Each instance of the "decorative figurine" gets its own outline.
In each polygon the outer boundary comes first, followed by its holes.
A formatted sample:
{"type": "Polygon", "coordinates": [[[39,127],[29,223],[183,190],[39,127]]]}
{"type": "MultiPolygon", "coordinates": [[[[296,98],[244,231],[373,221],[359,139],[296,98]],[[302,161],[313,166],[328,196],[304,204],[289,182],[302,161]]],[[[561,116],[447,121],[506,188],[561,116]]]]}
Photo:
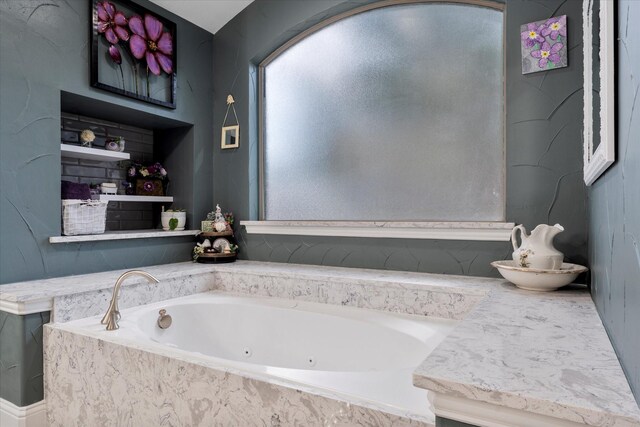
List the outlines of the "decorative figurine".
{"type": "Polygon", "coordinates": [[[81,146],[84,147],[91,148],[92,144],[96,137],[92,130],[86,129],[81,132],[80,136],[81,146]]]}
{"type": "Polygon", "coordinates": [[[226,231],[227,227],[227,223],[223,215],[220,207],[217,203],[214,219],[214,227],[217,232],[222,232],[226,231]]]}
{"type": "Polygon", "coordinates": [[[111,151],[119,152],[123,152],[125,148],[125,140],[122,136],[118,136],[108,139],[106,142],[105,149],[111,151]]]}

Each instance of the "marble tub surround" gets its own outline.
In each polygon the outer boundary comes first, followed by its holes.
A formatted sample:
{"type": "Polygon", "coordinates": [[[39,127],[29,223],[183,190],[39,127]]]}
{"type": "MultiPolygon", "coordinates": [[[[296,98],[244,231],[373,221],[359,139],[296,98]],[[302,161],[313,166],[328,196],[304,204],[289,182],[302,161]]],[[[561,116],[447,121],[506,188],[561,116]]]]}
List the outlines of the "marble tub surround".
{"type": "Polygon", "coordinates": [[[462,319],[491,289],[503,281],[496,279],[403,272],[332,267],[254,262],[244,262],[219,267],[214,274],[217,289],[236,293],[294,299],[403,313],[454,319],[462,319]]]}
{"type": "MultiPolygon", "coordinates": [[[[188,262],[140,268],[159,278],[160,284],[148,284],[145,279],[133,277],[124,282],[121,294],[121,307],[125,308],[164,299],[217,289],[232,292],[312,301],[456,319],[462,318],[490,289],[502,280],[496,279],[403,272],[259,262],[239,261],[232,264],[203,264],[188,262]]],[[[92,274],[73,276],[4,285],[0,294],[0,306],[27,307],[35,303],[36,311],[53,311],[53,321],[60,322],[96,315],[106,309],[115,281],[126,269],[92,274]]]]}
{"type": "MultiPolygon", "coordinates": [[[[137,280],[120,290],[118,301],[118,306],[122,309],[170,299],[205,292],[215,288],[215,280],[212,274],[207,273],[187,274],[183,276],[161,279],[160,283],[149,283],[145,280],[141,282],[137,280]]],[[[113,283],[109,288],[55,297],[52,312],[52,318],[54,322],[66,322],[99,314],[104,314],[111,300],[113,292],[113,283]]]]}
{"type": "MultiPolygon", "coordinates": [[[[97,273],[69,276],[8,284],[0,286],[0,309],[7,311],[14,308],[19,309],[40,302],[38,311],[50,311],[53,307],[53,300],[57,297],[108,289],[112,289],[118,276],[130,269],[121,269],[97,273]]],[[[139,268],[152,274],[160,280],[163,281],[210,273],[215,270],[215,266],[186,262],[180,263],[143,267],[139,268]]],[[[132,277],[123,284],[123,288],[147,281],[140,277],[132,277]]]]}
{"type": "MultiPolygon", "coordinates": [[[[583,285],[546,294],[520,290],[504,280],[415,273],[241,261],[232,264],[212,265],[185,263],[146,268],[153,275],[179,278],[185,275],[210,277],[210,288],[232,293],[303,300],[463,320],[414,373],[415,386],[433,390],[439,396],[496,405],[529,414],[551,416],[556,420],[596,426],[640,426],[640,413],[588,292],[583,285]]],[[[89,280],[92,275],[72,277],[73,285],[57,278],[47,294],[59,300],[59,319],[68,319],[101,314],[106,308],[118,272],[99,273],[100,281],[89,280]],[[72,296],[80,290],[91,292],[83,296],[72,296]]],[[[135,297],[133,290],[138,285],[142,294],[149,285],[132,282],[123,285],[122,298],[130,294],[131,304],[150,303],[149,295],[135,297]]],[[[20,293],[9,294],[9,298],[26,301],[39,298],[45,285],[41,283],[32,287],[20,288],[20,293]]],[[[195,285],[184,294],[202,289],[195,285]]]]}
{"type": "Polygon", "coordinates": [[[640,426],[640,412],[617,358],[589,294],[583,290],[563,290],[548,294],[518,290],[507,282],[492,290],[425,360],[414,373],[414,385],[431,390],[442,396],[457,399],[459,405],[469,402],[483,402],[556,419],[557,425],[566,422],[606,427],[640,426]]]}
{"type": "Polygon", "coordinates": [[[91,332],[75,330],[69,323],[45,327],[45,398],[47,402],[49,426],[81,426],[79,425],[108,426],[120,422],[132,425],[187,425],[191,426],[230,425],[254,426],[325,425],[349,426],[354,425],[382,425],[427,427],[431,425],[424,420],[412,419],[382,411],[374,407],[358,404],[326,391],[305,387],[282,380],[254,378],[217,365],[211,366],[205,358],[186,360],[167,349],[156,348],[152,351],[145,350],[135,343],[120,345],[102,331],[91,332]]]}
{"type": "MultiPolygon", "coordinates": [[[[483,298],[491,285],[496,285],[500,280],[426,274],[329,267],[239,261],[233,264],[211,265],[204,269],[191,270],[190,263],[172,265],[175,270],[167,277],[157,277],[162,281],[158,284],[149,284],[143,279],[124,282],[120,298],[120,307],[125,308],[216,289],[231,293],[283,298],[396,312],[453,319],[461,319],[483,298]],[[184,276],[174,274],[180,270],[184,276]]],[[[107,288],[55,297],[52,310],[54,322],[63,322],[96,315],[104,312],[110,300],[113,287],[111,282],[107,288]]],[[[154,268],[143,269],[153,274],[154,268]]]]}

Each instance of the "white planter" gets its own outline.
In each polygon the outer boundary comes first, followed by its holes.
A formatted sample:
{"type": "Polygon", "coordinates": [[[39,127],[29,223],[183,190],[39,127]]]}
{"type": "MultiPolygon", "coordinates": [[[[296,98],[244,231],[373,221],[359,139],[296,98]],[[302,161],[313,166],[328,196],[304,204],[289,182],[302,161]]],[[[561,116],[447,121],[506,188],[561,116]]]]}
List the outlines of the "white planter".
{"type": "Polygon", "coordinates": [[[178,226],[172,231],[181,231],[185,229],[186,221],[186,212],[174,212],[168,211],[170,212],[161,212],[161,222],[163,230],[170,231],[170,226],[169,222],[172,218],[176,218],[178,221],[178,226]]]}

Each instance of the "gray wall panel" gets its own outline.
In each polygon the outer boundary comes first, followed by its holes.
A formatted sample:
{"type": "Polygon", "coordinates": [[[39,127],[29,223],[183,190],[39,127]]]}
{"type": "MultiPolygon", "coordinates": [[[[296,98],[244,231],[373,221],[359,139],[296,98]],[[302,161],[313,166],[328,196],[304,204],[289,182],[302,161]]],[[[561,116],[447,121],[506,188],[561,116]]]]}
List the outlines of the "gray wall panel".
{"type": "MultiPolygon", "coordinates": [[[[585,264],[587,235],[585,190],[582,180],[582,21],[580,1],[545,0],[541,1],[506,0],[506,56],[507,220],[524,224],[529,228],[541,223],[561,223],[567,230],[556,238],[557,247],[566,254],[569,261],[585,264]],[[521,75],[520,24],[567,13],[569,21],[569,68],[526,75],[521,75]]],[[[214,77],[214,121],[218,130],[226,111],[225,98],[229,92],[234,95],[241,128],[241,144],[237,150],[220,150],[219,132],[215,132],[214,173],[214,198],[223,208],[234,212],[238,220],[258,219],[258,149],[257,82],[256,65],[276,48],[300,32],[329,17],[371,1],[334,1],[256,0],[217,33],[214,42],[216,70],[214,77]]],[[[510,256],[511,244],[495,242],[462,242],[425,240],[332,238],[262,235],[251,235],[241,232],[241,257],[256,260],[391,269],[488,276],[497,274],[487,263],[510,256]]]]}
{"type": "Polygon", "coordinates": [[[49,322],[50,316],[49,312],[29,314],[22,316],[4,312],[0,312],[0,397],[19,406],[26,406],[41,400],[43,396],[43,354],[42,325],[49,322]]]}
{"type": "Polygon", "coordinates": [[[638,329],[640,322],[640,96],[640,28],[637,24],[640,20],[640,2],[633,0],[620,0],[618,4],[618,55],[616,67],[618,88],[617,93],[616,153],[617,161],[589,189],[590,236],[589,259],[592,271],[592,296],[636,398],[640,404],[640,333],[638,329]]]}

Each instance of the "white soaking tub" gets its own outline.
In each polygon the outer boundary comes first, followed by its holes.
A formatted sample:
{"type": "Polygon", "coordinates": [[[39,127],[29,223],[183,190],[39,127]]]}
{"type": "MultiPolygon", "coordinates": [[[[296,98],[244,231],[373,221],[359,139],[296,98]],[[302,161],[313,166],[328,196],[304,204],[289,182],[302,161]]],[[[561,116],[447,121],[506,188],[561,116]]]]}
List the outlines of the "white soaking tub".
{"type": "MultiPolygon", "coordinates": [[[[252,378],[281,380],[327,391],[347,401],[379,409],[385,412],[433,423],[434,417],[430,410],[426,391],[412,386],[412,372],[444,338],[455,325],[456,321],[398,314],[388,312],[274,298],[245,297],[216,292],[209,292],[123,310],[119,330],[98,332],[104,338],[135,342],[138,347],[157,348],[176,353],[181,359],[206,360],[210,367],[212,362],[222,370],[245,373],[252,378]],[[158,314],[162,308],[172,317],[172,326],[161,330],[157,324],[158,314]]],[[[105,327],[97,324],[99,317],[70,322],[66,325],[99,331],[105,327]]]]}

